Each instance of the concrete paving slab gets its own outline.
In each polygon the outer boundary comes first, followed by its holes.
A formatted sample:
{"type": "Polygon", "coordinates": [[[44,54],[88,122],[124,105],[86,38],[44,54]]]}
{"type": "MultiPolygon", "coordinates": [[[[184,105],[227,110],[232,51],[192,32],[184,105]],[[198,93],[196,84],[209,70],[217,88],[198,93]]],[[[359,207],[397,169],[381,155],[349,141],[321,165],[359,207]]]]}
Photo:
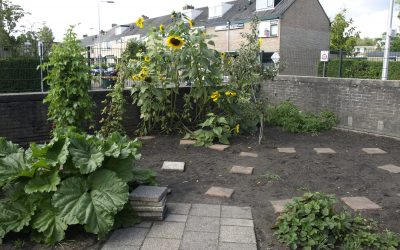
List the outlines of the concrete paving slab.
{"type": "Polygon", "coordinates": [[[223,151],[231,146],[227,145],[219,144],[215,144],[208,147],[208,148],[218,151],[223,151]]]}
{"type": "Polygon", "coordinates": [[[216,197],[224,198],[228,198],[228,199],[233,195],[234,191],[234,189],[225,188],[221,187],[211,187],[205,194],[209,196],[216,197]]]}
{"type": "Polygon", "coordinates": [[[258,156],[258,154],[257,153],[247,152],[241,152],[239,155],[239,156],[244,157],[250,157],[257,158],[258,156]]]}
{"type": "Polygon", "coordinates": [[[174,214],[178,214],[185,215],[189,214],[190,208],[191,208],[191,204],[187,203],[167,203],[167,205],[169,213],[174,214]]]}
{"type": "Polygon", "coordinates": [[[183,139],[181,140],[180,141],[180,145],[193,145],[197,142],[195,140],[191,140],[183,139]]]}
{"type": "Polygon", "coordinates": [[[382,208],[377,204],[365,197],[342,197],[341,200],[352,209],[355,211],[372,210],[378,210],[382,208]]]}
{"type": "Polygon", "coordinates": [[[282,213],[284,211],[285,207],[288,203],[292,202],[292,199],[285,199],[283,200],[278,200],[270,201],[270,202],[272,205],[274,209],[275,213],[282,213]]]}
{"type": "Polygon", "coordinates": [[[108,246],[140,246],[143,242],[149,230],[148,228],[123,228],[125,229],[121,229],[115,230],[108,240],[107,242],[108,246]]]}
{"type": "Polygon", "coordinates": [[[281,153],[285,153],[292,154],[296,153],[296,152],[295,148],[277,148],[278,152],[281,153]]]}
{"type": "Polygon", "coordinates": [[[156,238],[152,238],[148,237],[144,242],[142,247],[141,250],[179,250],[180,242],[180,240],[178,239],[172,239],[156,238]]]}
{"type": "Polygon", "coordinates": [[[152,140],[156,138],[155,136],[139,136],[141,137],[137,137],[138,139],[143,140],[152,140]]]}
{"type": "Polygon", "coordinates": [[[218,249],[221,250],[257,250],[257,246],[256,244],[252,244],[234,243],[220,243],[218,249]]]}
{"type": "Polygon", "coordinates": [[[221,226],[220,233],[220,239],[219,237],[220,242],[242,243],[251,243],[256,244],[256,240],[254,232],[254,229],[251,227],[230,226],[229,226],[221,226]]]}
{"type": "Polygon", "coordinates": [[[168,214],[165,219],[165,221],[170,222],[184,222],[184,224],[187,220],[188,215],[184,215],[172,214],[168,214]]]}
{"type": "Polygon", "coordinates": [[[362,151],[368,154],[374,155],[375,154],[386,154],[387,152],[379,148],[362,148],[362,151]]]}
{"type": "Polygon", "coordinates": [[[253,220],[247,219],[241,219],[225,218],[221,218],[221,222],[220,220],[221,225],[230,226],[235,226],[250,227],[254,227],[254,223],[253,220]]]}
{"type": "Polygon", "coordinates": [[[400,167],[397,166],[392,164],[386,164],[388,165],[379,166],[378,168],[385,170],[391,173],[400,173],[400,167]]]}
{"type": "Polygon", "coordinates": [[[221,217],[224,218],[246,219],[252,219],[252,212],[250,207],[246,207],[230,206],[222,206],[221,209],[221,217]]]}
{"type": "Polygon", "coordinates": [[[183,172],[185,171],[185,162],[178,162],[164,161],[162,167],[160,168],[164,171],[168,171],[183,172]]]}
{"type": "Polygon", "coordinates": [[[193,216],[197,216],[216,217],[220,217],[221,215],[221,206],[219,205],[201,204],[192,204],[191,209],[189,213],[189,215],[193,216]]]}
{"type": "Polygon", "coordinates": [[[215,233],[205,232],[201,232],[185,231],[183,237],[182,242],[180,248],[182,250],[186,249],[189,250],[217,250],[218,248],[218,242],[219,234],[214,232],[215,233]]]}
{"type": "Polygon", "coordinates": [[[336,154],[336,153],[333,149],[329,148],[314,148],[314,151],[318,154],[336,154]]]}
{"type": "Polygon", "coordinates": [[[187,231],[206,232],[218,232],[220,228],[220,218],[214,217],[207,217],[189,216],[187,221],[185,230],[187,231]]]}
{"type": "Polygon", "coordinates": [[[150,230],[147,237],[160,238],[179,239],[182,237],[185,226],[185,223],[171,222],[155,222],[150,230]]]}
{"type": "Polygon", "coordinates": [[[230,173],[234,174],[251,175],[252,175],[254,168],[252,167],[248,167],[236,166],[236,165],[231,168],[230,173]]]}
{"type": "Polygon", "coordinates": [[[143,201],[158,202],[162,200],[165,196],[167,193],[167,187],[146,186],[140,185],[142,186],[138,186],[134,191],[132,191],[128,198],[132,201],[143,201]]]}

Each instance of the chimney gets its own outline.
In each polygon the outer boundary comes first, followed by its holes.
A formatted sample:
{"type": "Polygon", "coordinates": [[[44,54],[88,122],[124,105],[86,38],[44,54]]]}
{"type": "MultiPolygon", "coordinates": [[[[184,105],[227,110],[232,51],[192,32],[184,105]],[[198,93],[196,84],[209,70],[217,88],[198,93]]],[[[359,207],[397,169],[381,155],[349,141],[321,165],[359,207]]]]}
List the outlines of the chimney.
{"type": "Polygon", "coordinates": [[[112,26],[113,29],[115,27],[118,26],[117,24],[113,23],[112,26]]]}
{"type": "Polygon", "coordinates": [[[187,5],[183,6],[183,10],[195,9],[194,8],[194,6],[193,5],[185,4],[187,5]]]}

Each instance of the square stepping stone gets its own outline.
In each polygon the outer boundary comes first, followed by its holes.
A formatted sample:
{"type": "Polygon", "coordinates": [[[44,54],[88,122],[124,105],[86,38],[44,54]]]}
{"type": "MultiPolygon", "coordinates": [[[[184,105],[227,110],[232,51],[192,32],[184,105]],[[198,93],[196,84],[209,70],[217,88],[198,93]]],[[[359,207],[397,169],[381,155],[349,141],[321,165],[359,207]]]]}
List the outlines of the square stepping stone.
{"type": "Polygon", "coordinates": [[[258,154],[257,153],[247,152],[241,152],[239,155],[239,156],[244,157],[250,157],[257,158],[258,156],[258,154]]]}
{"type": "Polygon", "coordinates": [[[179,250],[180,243],[180,239],[171,239],[159,238],[155,238],[147,237],[143,244],[143,246],[139,249],[144,250],[179,250]]]}
{"type": "Polygon", "coordinates": [[[296,153],[296,152],[295,148],[277,148],[278,152],[281,153],[287,153],[289,154],[296,153]]]}
{"type": "Polygon", "coordinates": [[[166,196],[164,196],[161,201],[155,202],[150,201],[146,201],[132,200],[132,198],[130,198],[130,203],[132,206],[136,206],[153,207],[163,207],[166,203],[166,196]]]}
{"type": "Polygon", "coordinates": [[[183,237],[182,242],[180,248],[182,250],[217,250],[218,248],[218,233],[206,232],[201,232],[185,231],[183,237]]]}
{"type": "Polygon", "coordinates": [[[208,148],[218,151],[223,151],[231,146],[227,145],[219,144],[215,144],[208,147],[208,148]]]}
{"type": "Polygon", "coordinates": [[[250,207],[246,207],[230,206],[222,206],[221,209],[221,217],[226,218],[245,219],[252,219],[252,212],[250,207]]]}
{"type": "Polygon", "coordinates": [[[139,138],[137,139],[144,140],[150,140],[155,139],[155,136],[141,136],[136,138],[139,138]]]}
{"type": "Polygon", "coordinates": [[[329,148],[314,148],[314,151],[318,154],[336,154],[336,153],[333,149],[329,148]]]}
{"type": "Polygon", "coordinates": [[[220,187],[211,187],[205,194],[209,196],[218,197],[226,198],[230,198],[234,192],[234,190],[232,189],[220,187]]]}
{"type": "Polygon", "coordinates": [[[378,168],[388,171],[391,173],[400,173],[400,167],[390,164],[386,164],[388,165],[379,166],[378,168]]]}
{"type": "Polygon", "coordinates": [[[220,235],[220,239],[219,237],[220,242],[242,243],[251,243],[255,244],[256,240],[254,230],[252,227],[229,226],[221,226],[220,235]]]}
{"type": "Polygon", "coordinates": [[[275,213],[280,213],[284,212],[285,206],[289,203],[293,201],[292,199],[283,199],[285,200],[280,200],[270,201],[270,202],[272,205],[274,209],[275,213]]]}
{"type": "Polygon", "coordinates": [[[207,217],[189,216],[186,225],[185,231],[207,232],[209,232],[218,233],[220,228],[220,218],[214,217],[207,217]]]}
{"type": "Polygon", "coordinates": [[[173,222],[157,222],[155,223],[154,223],[147,236],[148,237],[159,238],[180,239],[182,236],[184,231],[185,225],[185,223],[173,222]]]}
{"type": "Polygon", "coordinates": [[[252,175],[254,168],[252,167],[233,166],[230,171],[230,173],[235,174],[252,175]]]}
{"type": "Polygon", "coordinates": [[[377,148],[362,148],[362,151],[368,154],[386,154],[387,152],[381,149],[377,148]]]}
{"type": "Polygon", "coordinates": [[[162,200],[165,196],[167,193],[167,187],[146,186],[142,185],[138,187],[130,194],[129,199],[133,201],[143,201],[158,202],[162,200]]]}
{"type": "Polygon", "coordinates": [[[191,204],[185,203],[168,203],[167,205],[169,213],[174,214],[186,215],[189,214],[190,208],[191,208],[191,204]]]}
{"type": "Polygon", "coordinates": [[[194,216],[199,216],[216,217],[220,217],[221,215],[221,206],[219,205],[200,204],[199,204],[192,204],[192,206],[189,215],[194,216]]]}
{"type": "Polygon", "coordinates": [[[355,211],[370,210],[376,210],[381,209],[381,207],[367,198],[365,197],[342,197],[341,200],[352,209],[355,211]]]}
{"type": "Polygon", "coordinates": [[[191,140],[183,139],[181,140],[180,141],[180,145],[193,145],[197,142],[195,140],[191,140]]]}
{"type": "Polygon", "coordinates": [[[185,162],[178,162],[164,161],[164,162],[161,169],[164,171],[171,171],[180,172],[184,172],[185,168],[185,162]]]}

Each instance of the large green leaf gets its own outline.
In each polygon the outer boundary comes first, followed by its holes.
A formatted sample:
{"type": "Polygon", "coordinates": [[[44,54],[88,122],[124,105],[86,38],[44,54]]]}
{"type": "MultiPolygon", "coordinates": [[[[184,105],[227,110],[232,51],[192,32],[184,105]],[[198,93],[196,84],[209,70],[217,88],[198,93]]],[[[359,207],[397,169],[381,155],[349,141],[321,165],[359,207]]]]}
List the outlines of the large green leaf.
{"type": "Polygon", "coordinates": [[[100,167],[104,159],[104,156],[97,145],[91,140],[87,139],[83,137],[75,138],[70,140],[70,144],[69,148],[72,159],[73,164],[74,163],[75,167],[79,169],[82,174],[87,174],[95,171],[99,167],[100,167]]]}
{"type": "Polygon", "coordinates": [[[24,153],[22,151],[17,153],[13,153],[3,158],[0,158],[0,187],[7,183],[12,181],[18,178],[23,176],[28,177],[32,177],[34,173],[34,170],[26,162],[24,153]]]}
{"type": "Polygon", "coordinates": [[[61,139],[54,141],[48,145],[48,149],[46,153],[46,159],[49,163],[51,166],[62,165],[67,161],[67,158],[69,154],[68,148],[69,144],[69,140],[64,139],[61,139]]]}
{"type": "Polygon", "coordinates": [[[4,138],[0,137],[0,157],[4,157],[10,154],[20,152],[18,151],[22,151],[21,150],[17,144],[13,144],[12,142],[8,141],[4,138]]]}
{"type": "Polygon", "coordinates": [[[128,200],[128,188],[127,184],[117,177],[115,173],[109,170],[99,170],[89,176],[87,180],[83,178],[72,177],[63,181],[53,197],[53,205],[59,210],[64,222],[68,224],[75,224],[79,223],[85,225],[85,230],[103,237],[106,233],[110,231],[114,223],[114,217],[116,213],[122,209],[124,205],[128,200]]]}
{"type": "Polygon", "coordinates": [[[48,192],[55,191],[57,190],[57,186],[60,182],[61,181],[59,175],[58,176],[59,171],[55,170],[56,171],[46,172],[39,172],[41,173],[36,172],[36,176],[30,180],[28,182],[26,186],[25,187],[25,191],[28,195],[29,194],[37,192],[48,192]]]}
{"type": "Polygon", "coordinates": [[[106,158],[105,162],[103,166],[105,168],[115,172],[119,178],[123,180],[124,182],[128,182],[132,180],[133,178],[133,168],[135,164],[135,159],[132,157],[130,157],[125,159],[111,158],[106,158]]]}

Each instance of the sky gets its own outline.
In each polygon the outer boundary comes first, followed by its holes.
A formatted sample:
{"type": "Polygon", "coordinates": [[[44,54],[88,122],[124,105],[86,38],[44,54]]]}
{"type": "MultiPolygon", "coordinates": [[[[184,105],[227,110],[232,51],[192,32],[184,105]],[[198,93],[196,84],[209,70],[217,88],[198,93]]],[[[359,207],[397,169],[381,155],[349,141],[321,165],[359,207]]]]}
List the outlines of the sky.
{"type": "MultiPolygon", "coordinates": [[[[161,0],[147,0],[143,1],[135,0],[114,0],[113,4],[98,0],[11,0],[12,3],[22,6],[24,10],[31,13],[18,23],[32,30],[38,30],[44,23],[52,29],[57,41],[61,41],[66,30],[71,25],[77,25],[75,30],[81,38],[84,34],[91,35],[98,33],[99,21],[99,12],[100,14],[100,25],[102,30],[106,30],[110,29],[113,23],[120,25],[134,22],[139,16],[144,15],[154,17],[169,14],[174,10],[181,10],[185,4],[190,4],[197,8],[207,6],[212,6],[218,4],[222,0],[175,0],[171,1],[161,0]]],[[[345,7],[348,11],[348,17],[354,19],[354,25],[361,33],[361,37],[380,37],[382,33],[386,31],[389,5],[390,0],[320,0],[320,1],[331,21],[339,11],[345,7]]],[[[398,11],[396,8],[393,21],[394,21],[393,29],[398,29],[400,22],[396,15],[398,11]]]]}

